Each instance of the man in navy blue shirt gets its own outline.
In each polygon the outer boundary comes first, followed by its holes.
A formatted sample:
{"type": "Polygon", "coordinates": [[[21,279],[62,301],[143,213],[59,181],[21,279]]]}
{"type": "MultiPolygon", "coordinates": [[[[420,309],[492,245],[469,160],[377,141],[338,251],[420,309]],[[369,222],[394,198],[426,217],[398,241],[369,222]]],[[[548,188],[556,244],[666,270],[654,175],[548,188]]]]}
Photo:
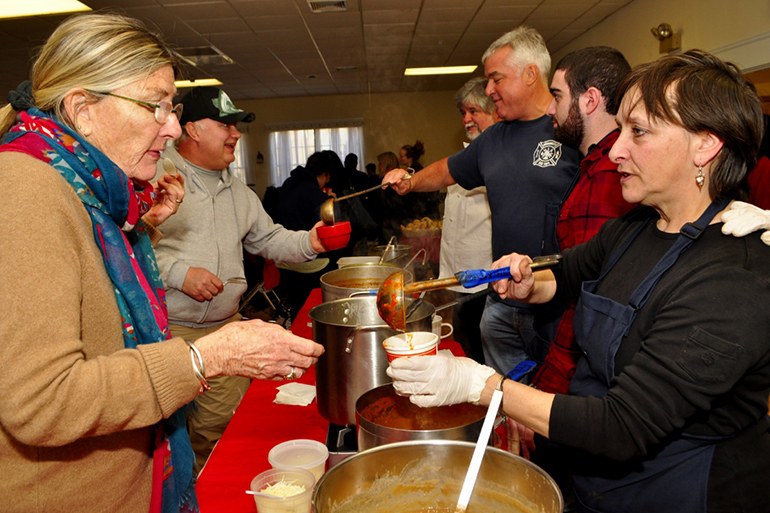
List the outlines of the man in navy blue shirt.
{"type": "MultiPolygon", "coordinates": [[[[490,46],[482,57],[488,82],[486,93],[494,102],[502,121],[489,127],[466,148],[454,155],[431,164],[407,180],[402,180],[403,171],[392,171],[383,178],[383,182],[390,182],[398,193],[434,191],[456,183],[467,189],[486,185],[492,216],[493,259],[497,259],[512,252],[535,256],[558,252],[555,236],[555,222],[561,201],[566,197],[579,169],[579,152],[554,140],[554,127],[546,111],[552,99],[547,82],[550,71],[551,59],[542,36],[532,28],[521,26],[501,37],[490,46]]],[[[525,359],[543,360],[563,308],[558,304],[530,305],[502,299],[492,292],[488,297],[481,323],[481,336],[485,362],[503,375],[525,359]]]]}

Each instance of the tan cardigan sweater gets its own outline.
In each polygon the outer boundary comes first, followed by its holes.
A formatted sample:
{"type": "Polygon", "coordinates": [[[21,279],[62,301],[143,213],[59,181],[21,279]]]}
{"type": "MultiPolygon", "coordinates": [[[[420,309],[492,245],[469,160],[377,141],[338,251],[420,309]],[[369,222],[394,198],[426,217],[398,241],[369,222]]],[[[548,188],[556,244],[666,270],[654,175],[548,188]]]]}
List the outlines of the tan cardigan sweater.
{"type": "Polygon", "coordinates": [[[74,191],[52,167],[21,153],[0,152],[0,470],[0,509],[5,512],[148,512],[151,489],[153,425],[195,397],[199,386],[192,369],[189,352],[181,338],[142,347],[138,350],[124,350],[119,310],[99,251],[94,242],[90,218],[74,191]]]}

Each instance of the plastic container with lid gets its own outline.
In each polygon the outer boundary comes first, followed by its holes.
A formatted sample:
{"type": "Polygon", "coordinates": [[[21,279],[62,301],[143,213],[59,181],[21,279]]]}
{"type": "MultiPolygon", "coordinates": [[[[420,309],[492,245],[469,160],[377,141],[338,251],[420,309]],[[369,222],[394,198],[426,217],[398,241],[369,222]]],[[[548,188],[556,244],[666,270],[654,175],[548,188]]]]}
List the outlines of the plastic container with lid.
{"type": "Polygon", "coordinates": [[[250,490],[262,493],[253,495],[255,500],[258,513],[310,513],[312,494],[317,480],[308,470],[298,469],[279,469],[273,468],[258,475],[251,481],[250,490]],[[264,489],[277,484],[292,487],[304,487],[303,491],[286,497],[270,494],[264,489]]]}
{"type": "Polygon", "coordinates": [[[268,461],[274,469],[303,469],[311,472],[317,480],[324,474],[326,462],[328,458],[328,448],[322,443],[314,440],[304,439],[298,439],[281,443],[273,447],[268,454],[268,461]]]}

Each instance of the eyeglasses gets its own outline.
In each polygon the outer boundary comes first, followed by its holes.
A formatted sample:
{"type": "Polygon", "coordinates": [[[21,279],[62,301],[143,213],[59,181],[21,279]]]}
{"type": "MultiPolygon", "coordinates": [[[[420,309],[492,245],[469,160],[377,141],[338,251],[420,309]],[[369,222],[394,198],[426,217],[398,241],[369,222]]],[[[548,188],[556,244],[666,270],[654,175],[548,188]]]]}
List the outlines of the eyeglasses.
{"type": "Polygon", "coordinates": [[[169,116],[172,112],[176,115],[177,119],[181,119],[183,108],[183,104],[172,105],[170,101],[163,100],[156,104],[115,94],[111,93],[103,93],[106,95],[130,101],[140,105],[154,112],[156,123],[163,124],[167,121],[169,116]]]}

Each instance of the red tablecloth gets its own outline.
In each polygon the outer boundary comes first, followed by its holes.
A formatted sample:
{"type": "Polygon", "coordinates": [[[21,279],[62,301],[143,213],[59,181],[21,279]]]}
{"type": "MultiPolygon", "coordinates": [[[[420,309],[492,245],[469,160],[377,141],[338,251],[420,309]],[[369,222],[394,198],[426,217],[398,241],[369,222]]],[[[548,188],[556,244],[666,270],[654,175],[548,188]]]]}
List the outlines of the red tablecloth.
{"type": "MultiPolygon", "coordinates": [[[[283,405],[273,403],[280,381],[272,382],[254,380],[199,477],[196,489],[201,513],[256,513],[256,507],[252,496],[245,494],[254,476],[271,467],[267,459],[269,450],[278,443],[294,439],[310,439],[325,442],[329,422],[319,415],[315,401],[307,407],[283,405]]],[[[315,289],[294,321],[292,332],[303,337],[312,338],[312,326],[308,313],[311,307],[321,303],[321,289],[315,289]]],[[[443,341],[439,348],[449,349],[456,354],[462,354],[461,346],[457,342],[443,341]]],[[[315,373],[313,367],[297,382],[315,384],[315,373]]]]}

